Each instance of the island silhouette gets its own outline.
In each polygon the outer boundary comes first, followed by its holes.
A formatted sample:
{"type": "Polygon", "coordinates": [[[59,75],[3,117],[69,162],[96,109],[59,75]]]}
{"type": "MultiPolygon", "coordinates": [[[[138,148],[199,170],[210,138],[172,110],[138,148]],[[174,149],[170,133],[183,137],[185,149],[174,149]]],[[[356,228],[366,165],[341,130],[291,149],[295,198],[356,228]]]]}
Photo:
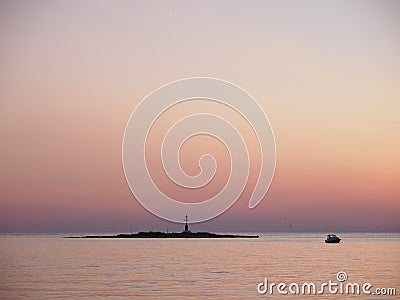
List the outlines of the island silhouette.
{"type": "Polygon", "coordinates": [[[189,230],[188,219],[186,214],[184,230],[181,232],[163,232],[153,231],[133,233],[127,234],[105,235],[91,235],[80,237],[83,238],[258,238],[258,235],[244,235],[224,234],[220,234],[208,232],[193,232],[189,230]]]}

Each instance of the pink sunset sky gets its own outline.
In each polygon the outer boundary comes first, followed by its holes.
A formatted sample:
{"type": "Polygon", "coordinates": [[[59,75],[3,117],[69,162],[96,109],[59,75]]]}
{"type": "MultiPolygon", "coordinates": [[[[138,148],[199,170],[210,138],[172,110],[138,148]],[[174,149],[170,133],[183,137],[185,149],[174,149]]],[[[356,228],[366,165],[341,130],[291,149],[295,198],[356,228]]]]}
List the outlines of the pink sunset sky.
{"type": "MultiPolygon", "coordinates": [[[[166,83],[183,78],[201,76],[220,78],[237,84],[254,96],[266,113],[274,131],[277,149],[277,162],[274,180],[265,199],[253,210],[248,210],[248,200],[256,177],[252,176],[243,194],[230,210],[210,221],[192,225],[192,230],[265,232],[272,231],[400,231],[400,76],[400,4],[396,1],[162,1],[39,1],[1,1],[0,6],[0,232],[121,232],[151,230],[182,230],[182,225],[165,221],[149,213],[135,200],[126,183],[123,171],[121,153],[124,130],[132,111],[147,94],[166,83]]],[[[155,139],[150,141],[150,167],[156,178],[165,183],[164,190],[182,201],[199,201],[222,187],[229,170],[226,148],[211,138],[197,137],[183,146],[181,159],[184,170],[194,176],[198,170],[197,159],[202,153],[214,152],[220,168],[212,185],[192,196],[171,186],[162,176],[158,156],[157,138],[161,138],[167,125],[189,112],[203,110],[230,115],[225,109],[194,101],[192,105],[173,108],[153,129],[155,139]]],[[[250,142],[250,152],[257,156],[256,144],[250,142]]],[[[243,120],[233,115],[240,128],[243,120]]]]}

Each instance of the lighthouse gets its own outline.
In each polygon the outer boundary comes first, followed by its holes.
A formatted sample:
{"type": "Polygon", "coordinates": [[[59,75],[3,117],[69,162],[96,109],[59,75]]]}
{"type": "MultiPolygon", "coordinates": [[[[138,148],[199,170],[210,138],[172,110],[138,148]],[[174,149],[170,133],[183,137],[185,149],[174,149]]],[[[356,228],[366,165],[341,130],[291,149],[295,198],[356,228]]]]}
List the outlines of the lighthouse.
{"type": "Polygon", "coordinates": [[[188,222],[188,217],[186,214],[185,219],[185,224],[184,233],[191,233],[190,229],[189,231],[188,222]]]}

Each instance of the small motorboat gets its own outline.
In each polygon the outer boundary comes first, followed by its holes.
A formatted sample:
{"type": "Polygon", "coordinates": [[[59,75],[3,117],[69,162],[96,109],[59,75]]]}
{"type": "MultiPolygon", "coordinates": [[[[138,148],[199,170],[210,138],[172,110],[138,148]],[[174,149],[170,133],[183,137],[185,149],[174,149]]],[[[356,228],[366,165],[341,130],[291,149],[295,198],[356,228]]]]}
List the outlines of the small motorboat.
{"type": "Polygon", "coordinates": [[[334,234],[328,234],[326,240],[325,238],[325,243],[339,243],[341,239],[334,234]]]}

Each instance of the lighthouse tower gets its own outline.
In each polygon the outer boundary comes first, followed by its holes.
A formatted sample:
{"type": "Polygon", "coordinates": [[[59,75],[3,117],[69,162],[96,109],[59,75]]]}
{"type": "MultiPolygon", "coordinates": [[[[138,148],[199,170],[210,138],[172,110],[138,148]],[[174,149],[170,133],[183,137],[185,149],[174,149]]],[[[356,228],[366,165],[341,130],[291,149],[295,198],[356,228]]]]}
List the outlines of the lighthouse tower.
{"type": "Polygon", "coordinates": [[[189,231],[188,222],[188,217],[186,214],[185,221],[185,226],[184,233],[191,233],[190,229],[189,231]]]}

